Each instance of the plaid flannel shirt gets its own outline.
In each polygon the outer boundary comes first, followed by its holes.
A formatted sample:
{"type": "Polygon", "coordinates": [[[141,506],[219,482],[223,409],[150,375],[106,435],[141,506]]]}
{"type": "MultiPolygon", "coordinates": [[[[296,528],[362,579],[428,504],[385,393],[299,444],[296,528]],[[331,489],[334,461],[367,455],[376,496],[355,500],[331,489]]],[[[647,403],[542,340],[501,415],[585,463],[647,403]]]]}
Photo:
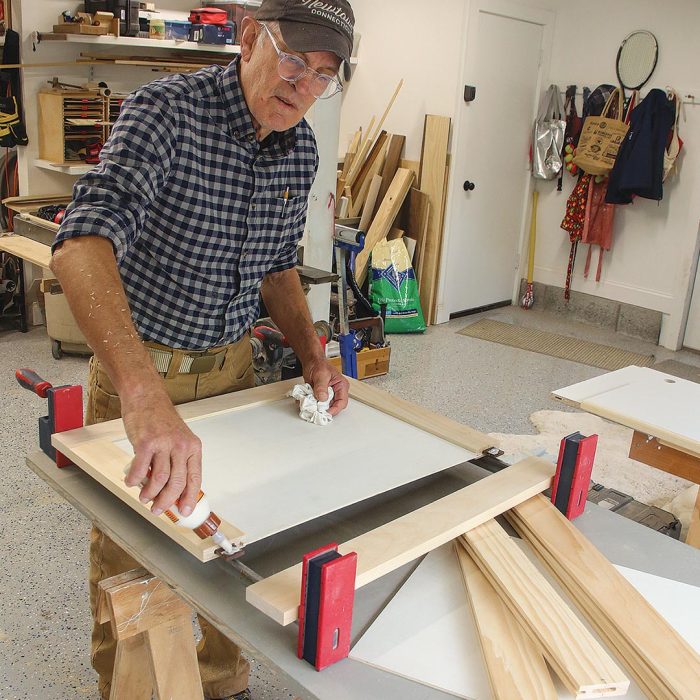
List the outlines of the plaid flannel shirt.
{"type": "Polygon", "coordinates": [[[260,282],[267,273],[287,270],[296,264],[296,249],[305,225],[308,196],[319,164],[314,134],[305,120],[287,132],[273,133],[260,143],[256,141],[252,120],[241,90],[236,60],[224,69],[215,65],[188,75],[171,76],[144,86],[127,99],[100,156],[100,164],[76,183],[71,202],[53,246],[76,236],[97,235],[111,240],[136,328],[142,338],[175,348],[201,350],[238,340],[257,318],[260,282]]]}

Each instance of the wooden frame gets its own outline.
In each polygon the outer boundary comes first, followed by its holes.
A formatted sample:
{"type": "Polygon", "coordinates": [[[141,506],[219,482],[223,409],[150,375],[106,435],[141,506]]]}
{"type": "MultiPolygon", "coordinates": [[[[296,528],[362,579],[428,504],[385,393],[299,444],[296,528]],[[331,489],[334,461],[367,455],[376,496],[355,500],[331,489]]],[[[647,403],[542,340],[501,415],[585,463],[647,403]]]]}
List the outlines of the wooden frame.
{"type": "MultiPolygon", "coordinates": [[[[106,488],[201,561],[206,562],[216,557],[214,545],[209,541],[200,540],[194,533],[171,523],[164,515],[155,517],[138,499],[138,489],[125,489],[123,482],[124,470],[132,458],[114,442],[126,438],[123,421],[117,420],[54,435],[51,443],[106,488]]],[[[354,380],[350,380],[350,397],[390,416],[453,444],[478,454],[494,444],[491,438],[468,427],[354,380]]],[[[281,401],[298,379],[274,384],[193,402],[177,407],[180,414],[186,421],[281,401]]],[[[242,544],[244,533],[232,523],[222,520],[221,531],[235,543],[242,544]]]]}

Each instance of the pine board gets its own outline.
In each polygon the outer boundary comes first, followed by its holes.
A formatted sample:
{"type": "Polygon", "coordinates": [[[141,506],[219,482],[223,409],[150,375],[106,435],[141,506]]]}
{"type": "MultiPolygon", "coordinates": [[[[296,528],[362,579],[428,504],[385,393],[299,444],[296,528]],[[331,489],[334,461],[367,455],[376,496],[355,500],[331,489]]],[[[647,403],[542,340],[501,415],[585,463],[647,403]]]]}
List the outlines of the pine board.
{"type": "Polygon", "coordinates": [[[421,307],[428,325],[433,323],[433,310],[437,291],[446,187],[445,172],[451,120],[447,117],[426,114],[422,151],[421,155],[420,188],[429,198],[430,204],[424,251],[421,256],[421,268],[422,276],[420,288],[421,307]]]}
{"type": "Polygon", "coordinates": [[[20,235],[4,235],[0,237],[0,250],[3,250],[15,256],[48,270],[51,259],[51,250],[49,246],[20,235]]]}
{"type": "MultiPolygon", "coordinates": [[[[448,544],[426,556],[413,573],[351,650],[351,658],[461,697],[487,700],[493,696],[489,689],[487,673],[479,648],[474,618],[466,597],[461,589],[462,576],[448,544]]],[[[700,625],[686,611],[700,606],[700,588],[615,565],[621,575],[628,579],[690,644],[700,651],[700,625]]],[[[531,549],[520,540],[513,540],[559,593],[563,593],[531,549]]],[[[625,700],[644,700],[648,698],[633,681],[625,700]]],[[[561,700],[571,700],[573,696],[555,679],[557,697],[561,700]]],[[[538,696],[523,695],[523,700],[530,700],[538,696]]],[[[517,693],[507,700],[517,700],[517,693]]]]}
{"type": "Polygon", "coordinates": [[[543,497],[539,496],[515,507],[508,517],[514,526],[533,546],[535,550],[575,601],[581,611],[610,647],[618,649],[629,671],[641,687],[655,698],[693,698],[700,687],[700,657],[696,652],[586,538],[543,497]]]}
{"type": "MultiPolygon", "coordinates": [[[[554,469],[551,463],[534,457],[530,457],[436,501],[344,543],[338,548],[341,553],[356,552],[358,556],[356,588],[360,588],[385,574],[450,541],[466,531],[483,523],[533,495],[549,488],[554,469]]],[[[246,600],[283,626],[296,620],[300,593],[301,565],[297,564],[248,587],[246,591],[246,600]]]]}
{"type": "Polygon", "coordinates": [[[498,594],[538,647],[567,689],[578,699],[626,694],[630,682],[608,653],[586,628],[564,601],[511,539],[499,524],[491,520],[465,533],[460,539],[498,594]]]}
{"type": "Polygon", "coordinates": [[[518,623],[474,561],[461,544],[455,542],[454,547],[460,566],[465,587],[482,652],[491,690],[495,700],[554,700],[558,695],[543,655],[518,623]]]}

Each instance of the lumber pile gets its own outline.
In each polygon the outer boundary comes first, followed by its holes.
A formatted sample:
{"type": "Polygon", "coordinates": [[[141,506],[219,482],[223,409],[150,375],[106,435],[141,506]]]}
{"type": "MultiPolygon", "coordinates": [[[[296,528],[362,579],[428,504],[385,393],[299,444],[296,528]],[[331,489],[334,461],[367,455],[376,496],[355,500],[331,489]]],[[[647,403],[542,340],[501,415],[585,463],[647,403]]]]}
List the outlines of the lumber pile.
{"type": "Polygon", "coordinates": [[[363,284],[367,276],[372,248],[384,239],[404,237],[418,282],[421,304],[426,323],[434,324],[448,176],[447,153],[450,128],[450,118],[426,115],[420,162],[403,160],[406,136],[388,133],[382,128],[402,86],[400,80],[378,123],[373,116],[366,130],[359,128],[352,137],[337,177],[336,198],[336,215],[338,219],[349,219],[366,234],[365,249],[356,259],[355,274],[358,284],[363,284]]]}

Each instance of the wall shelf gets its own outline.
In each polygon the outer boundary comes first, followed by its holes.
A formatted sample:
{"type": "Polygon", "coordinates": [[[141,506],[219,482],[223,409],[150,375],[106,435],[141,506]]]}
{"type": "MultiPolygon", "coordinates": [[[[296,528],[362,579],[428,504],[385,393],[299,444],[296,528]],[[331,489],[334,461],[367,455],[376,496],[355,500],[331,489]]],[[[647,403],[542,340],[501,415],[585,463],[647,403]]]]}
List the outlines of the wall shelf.
{"type": "Polygon", "coordinates": [[[48,41],[58,41],[102,46],[121,47],[127,46],[144,48],[165,49],[206,53],[240,54],[240,45],[215,45],[184,41],[150,39],[134,37],[118,37],[111,35],[87,35],[38,32],[39,42],[48,41]]]}
{"type": "Polygon", "coordinates": [[[41,169],[72,175],[81,175],[86,173],[93,169],[96,166],[94,164],[78,163],[53,163],[47,160],[37,159],[33,162],[35,166],[41,169]]]}

